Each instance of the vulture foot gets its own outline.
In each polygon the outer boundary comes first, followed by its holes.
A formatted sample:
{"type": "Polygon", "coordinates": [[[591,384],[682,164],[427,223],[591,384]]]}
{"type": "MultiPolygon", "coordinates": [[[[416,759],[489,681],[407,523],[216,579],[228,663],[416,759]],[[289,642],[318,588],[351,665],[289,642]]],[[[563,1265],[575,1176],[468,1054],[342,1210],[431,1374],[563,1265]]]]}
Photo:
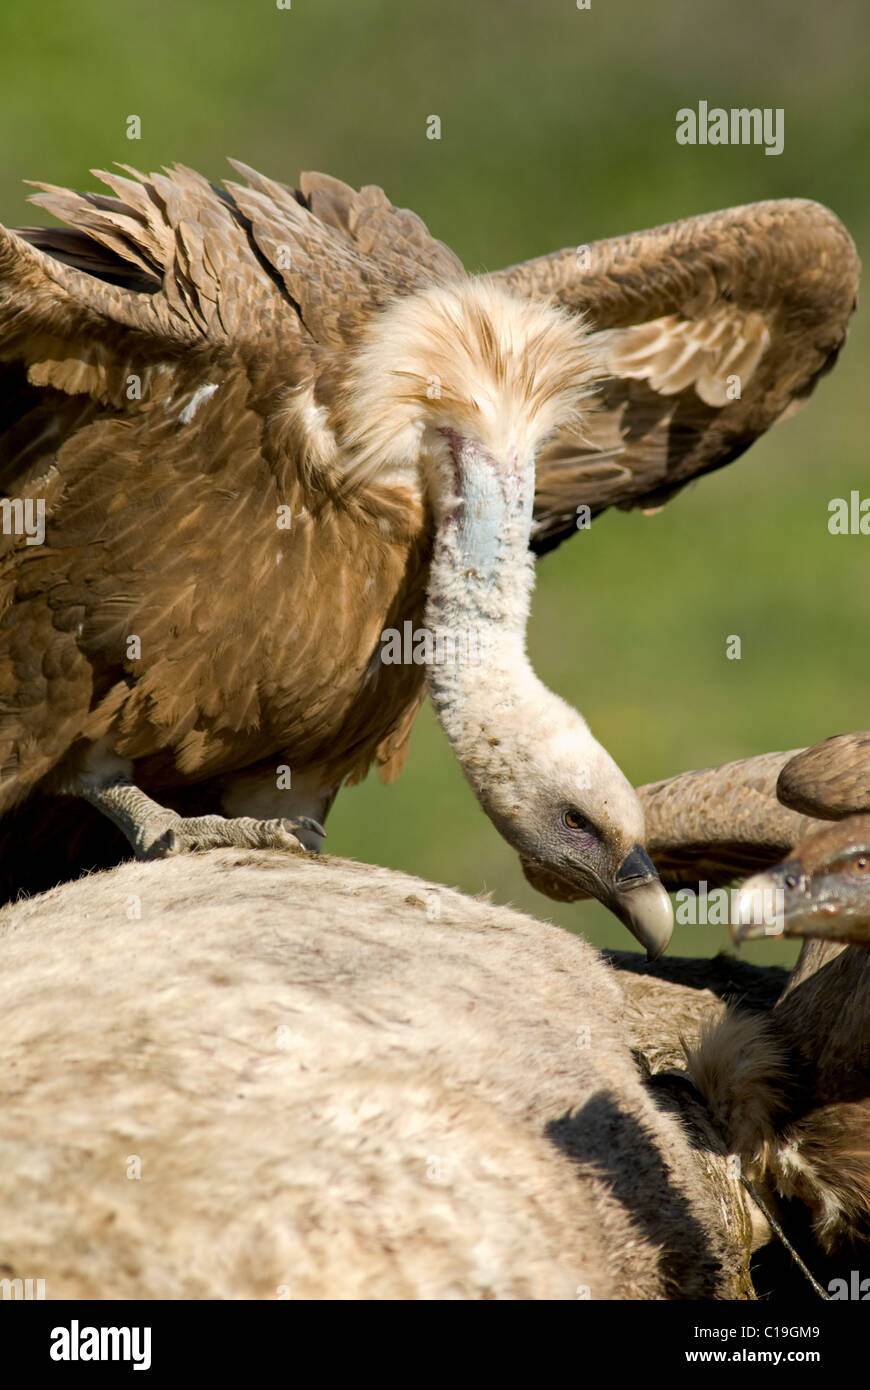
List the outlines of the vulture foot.
{"type": "Polygon", "coordinates": [[[153,800],[129,781],[118,779],[107,785],[83,785],[76,788],[76,792],[108,816],[126,836],[139,860],[149,860],[223,847],[238,848],[274,848],[292,852],[308,849],[318,849],[326,830],[316,821],[308,817],[261,820],[249,817],[226,818],[218,814],[187,818],[153,800]]]}
{"type": "Polygon", "coordinates": [[[158,832],[143,842],[141,849],[136,844],[137,857],[148,860],[223,847],[244,848],[275,848],[287,851],[297,851],[305,847],[294,830],[303,828],[298,821],[277,819],[259,820],[250,817],[226,818],[217,814],[187,819],[169,812],[175,818],[164,829],[162,824],[152,828],[158,832]]]}

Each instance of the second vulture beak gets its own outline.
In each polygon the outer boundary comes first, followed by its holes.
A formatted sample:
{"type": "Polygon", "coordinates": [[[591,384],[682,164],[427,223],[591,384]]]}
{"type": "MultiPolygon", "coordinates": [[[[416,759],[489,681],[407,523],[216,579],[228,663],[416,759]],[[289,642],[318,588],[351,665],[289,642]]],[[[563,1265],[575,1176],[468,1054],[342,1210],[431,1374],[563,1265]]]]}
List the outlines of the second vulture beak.
{"type": "Polygon", "coordinates": [[[786,877],[790,886],[803,878],[801,867],[796,861],[788,861],[774,869],[756,874],[745,881],[732,903],[731,918],[731,935],[736,946],[745,940],[769,936],[782,936],[785,925],[785,894],[794,892],[794,887],[786,888],[786,877]]]}
{"type": "Polygon", "coordinates": [[[654,960],[662,954],[671,939],[674,922],[672,905],[653,864],[643,847],[636,843],[621,864],[613,880],[613,890],[607,905],[645,948],[649,960],[654,960]]]}
{"type": "Polygon", "coordinates": [[[731,933],[735,944],[760,937],[805,936],[839,939],[855,908],[850,900],[848,886],[840,876],[822,874],[810,878],[799,860],[791,859],[770,870],[755,875],[746,881],[739,891],[732,910],[731,933]]]}

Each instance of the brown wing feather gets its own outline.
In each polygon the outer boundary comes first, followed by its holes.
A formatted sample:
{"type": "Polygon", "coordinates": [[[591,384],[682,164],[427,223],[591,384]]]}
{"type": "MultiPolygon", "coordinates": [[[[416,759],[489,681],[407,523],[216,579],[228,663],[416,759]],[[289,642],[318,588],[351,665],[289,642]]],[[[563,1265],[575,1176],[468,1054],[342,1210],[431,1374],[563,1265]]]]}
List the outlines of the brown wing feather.
{"type": "Polygon", "coordinates": [[[828,820],[834,820],[870,811],[870,732],[856,732],[831,737],[797,754],[781,770],[777,784],[777,794],[784,805],[804,814],[828,820]]]}
{"type": "Polygon", "coordinates": [[[794,753],[769,753],[702,770],[693,771],[637,788],[645,813],[648,850],[669,889],[706,880],[710,887],[725,884],[777,862],[818,825],[784,806],[776,798],[777,777],[794,753]]]}
{"type": "Polygon", "coordinates": [[[564,433],[539,460],[534,546],[541,554],[576,531],[576,507],[587,504],[594,514],[608,506],[656,508],[694,477],[728,463],[810,392],[818,379],[836,361],[855,303],[860,265],[852,240],[836,216],[817,204],[802,200],[782,200],[735,208],[556,253],[497,273],[495,279],[519,293],[550,298],[585,316],[596,335],[609,375],[600,388],[600,408],[588,421],[583,438],[564,433]],[[735,377],[739,378],[740,398],[730,399],[735,377]]]}
{"type": "Polygon", "coordinates": [[[323,221],[341,230],[358,249],[367,255],[383,256],[385,246],[389,246],[394,260],[404,262],[407,283],[418,283],[424,275],[444,280],[465,276],[465,270],[460,260],[448,246],[432,237],[425,224],[414,212],[393,206],[381,188],[371,185],[364,187],[358,192],[331,176],[314,172],[305,172],[300,177],[300,189],[313,213],[323,221]]]}
{"type": "Polygon", "coordinates": [[[870,811],[870,732],[839,735],[804,750],[765,754],[685,774],[637,788],[645,813],[649,851],[667,886],[676,887],[705,878],[712,887],[774,865],[826,822],[870,811]]]}
{"type": "Polygon", "coordinates": [[[464,269],[456,257],[430,235],[423,222],[412,213],[393,207],[381,189],[369,186],[358,192],[325,175],[303,174],[299,192],[268,179],[235,160],[230,163],[247,179],[248,187],[228,182],[227,188],[239,210],[250,220],[251,233],[259,250],[280,277],[307,328],[323,343],[347,343],[372,315],[396,296],[429,281],[464,276],[464,269]]]}
{"type": "Polygon", "coordinates": [[[250,172],[251,187],[222,193],[192,171],[180,168],[165,174],[105,177],[115,197],[46,189],[39,199],[72,227],[0,236],[0,440],[5,488],[20,497],[28,490],[46,500],[46,545],[32,548],[10,537],[0,558],[0,598],[4,612],[0,666],[0,759],[5,775],[1,807],[6,811],[40,786],[58,786],[79,742],[97,739],[112,725],[115,751],[134,760],[141,783],[155,790],[208,779],[265,760],[317,767],[326,781],[363,773],[374,759],[397,768],[423,684],[419,668],[383,667],[377,658],[385,613],[420,619],[429,536],[420,503],[403,491],[373,487],[340,501],[316,488],[305,466],[305,442],[287,422],[287,392],[305,386],[325,393],[319,378],[331,369],[340,324],[406,284],[403,262],[385,245],[380,264],[316,216],[299,196],[250,172]],[[287,268],[269,260],[280,238],[292,250],[287,268]],[[278,506],[290,508],[291,529],[277,529],[278,506]],[[305,257],[318,268],[304,292],[305,257]],[[141,384],[140,396],[126,390],[132,372],[141,384]],[[128,655],[129,638],[139,638],[141,656],[128,655]]]}

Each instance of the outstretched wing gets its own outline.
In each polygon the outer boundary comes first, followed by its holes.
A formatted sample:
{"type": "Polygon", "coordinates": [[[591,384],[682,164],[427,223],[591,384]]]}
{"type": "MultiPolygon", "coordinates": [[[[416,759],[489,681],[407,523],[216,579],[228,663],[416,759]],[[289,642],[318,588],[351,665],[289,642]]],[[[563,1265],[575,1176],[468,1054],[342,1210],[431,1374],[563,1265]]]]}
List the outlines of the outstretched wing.
{"type": "MultiPolygon", "coordinates": [[[[294,503],[294,516],[316,494],[319,403],[333,392],[336,368],[353,337],[389,298],[455,267],[417,218],[391,206],[379,190],[354,191],[320,176],[305,176],[306,194],[236,165],[243,179],[220,189],[184,167],[148,176],[130,170],[100,175],[112,194],[81,194],[44,186],[35,200],[68,226],[0,233],[0,491],[44,506],[48,544],[30,551],[26,534],[0,536],[0,603],[6,613],[0,676],[0,766],[20,773],[14,788],[8,775],[0,799],[22,796],[83,731],[83,717],[98,707],[108,719],[109,690],[126,692],[123,632],[137,632],[145,650],[164,652],[135,689],[173,730],[222,690],[220,718],[231,732],[255,725],[259,684],[252,664],[255,649],[268,648],[267,590],[290,583],[274,566],[275,502],[294,503]],[[214,537],[232,529],[250,539],[252,526],[271,539],[259,570],[249,554],[243,601],[235,567],[214,567],[214,537]],[[237,634],[233,643],[202,637],[225,621],[237,634]],[[302,403],[293,414],[287,408],[294,390],[302,403]],[[96,573],[88,556],[99,545],[96,573]]],[[[399,768],[410,715],[403,706],[377,754],[392,774],[399,768]]],[[[281,624],[281,640],[301,652],[312,628],[301,608],[281,624]]],[[[314,584],[308,519],[286,541],[314,584]]],[[[385,499],[398,537],[421,525],[415,509],[404,524],[401,498],[385,499]]],[[[347,607],[350,641],[359,645],[359,624],[347,607]]],[[[396,564],[408,566],[402,540],[395,540],[396,564]]],[[[342,638],[335,636],[332,657],[342,667],[342,638]]],[[[190,736],[191,767],[200,757],[190,736]]]]}
{"type": "Polygon", "coordinates": [[[711,887],[723,885],[777,863],[819,823],[781,804],[777,797],[777,777],[794,756],[794,752],[762,754],[716,767],[687,772],[637,789],[644,811],[649,853],[668,889],[695,885],[703,879],[711,887]]]}
{"type": "Polygon", "coordinates": [[[413,214],[393,207],[379,189],[353,190],[323,175],[303,175],[301,190],[293,190],[236,163],[246,183],[228,182],[224,191],[186,167],[147,176],[132,170],[97,174],[113,194],[81,194],[43,184],[32,200],[69,225],[0,233],[0,489],[20,491],[46,473],[63,442],[98,417],[132,416],[156,402],[171,401],[182,412],[231,356],[242,365],[263,396],[320,379],[331,359],[390,297],[434,276],[461,273],[461,266],[413,214]]]}
{"type": "Polygon", "coordinates": [[[607,507],[657,509],[693,478],[734,460],[765,430],[800,404],[835,361],[855,305],[860,265],[852,240],[840,221],[826,208],[806,200],[783,200],[754,204],[687,219],[651,230],[557,252],[497,273],[491,278],[521,294],[550,299],[584,315],[597,340],[609,375],[599,390],[599,409],[590,416],[584,437],[565,432],[539,458],[533,547],[542,554],[576,531],[577,506],[588,505],[593,515],[607,507]]]}

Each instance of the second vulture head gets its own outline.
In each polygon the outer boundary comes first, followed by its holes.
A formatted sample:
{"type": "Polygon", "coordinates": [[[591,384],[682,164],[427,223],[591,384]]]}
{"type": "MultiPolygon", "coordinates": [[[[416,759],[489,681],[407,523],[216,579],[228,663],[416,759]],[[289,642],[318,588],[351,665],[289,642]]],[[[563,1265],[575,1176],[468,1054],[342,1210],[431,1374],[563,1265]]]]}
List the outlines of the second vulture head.
{"type": "Polygon", "coordinates": [[[735,908],[732,932],[735,942],[762,936],[810,937],[870,946],[870,813],[849,817],[807,837],[788,859],[771,869],[748,878],[741,889],[735,908]]]}

